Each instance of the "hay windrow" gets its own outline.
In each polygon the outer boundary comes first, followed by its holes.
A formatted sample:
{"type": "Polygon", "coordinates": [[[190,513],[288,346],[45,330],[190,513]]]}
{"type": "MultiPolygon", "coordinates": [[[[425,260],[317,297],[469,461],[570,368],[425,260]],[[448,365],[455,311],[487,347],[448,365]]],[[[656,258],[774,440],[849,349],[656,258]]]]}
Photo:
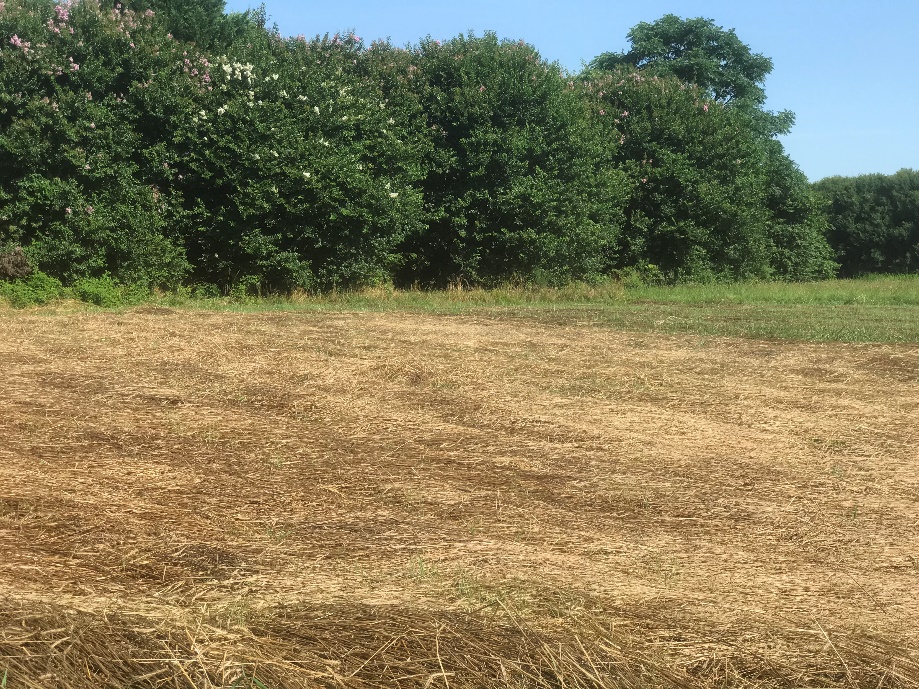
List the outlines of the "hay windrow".
{"type": "Polygon", "coordinates": [[[829,345],[635,334],[564,322],[394,314],[225,314],[138,310],[126,313],[5,313],[0,322],[3,391],[0,397],[0,669],[11,687],[259,687],[474,687],[919,687],[919,426],[919,349],[914,345],[829,345]]]}

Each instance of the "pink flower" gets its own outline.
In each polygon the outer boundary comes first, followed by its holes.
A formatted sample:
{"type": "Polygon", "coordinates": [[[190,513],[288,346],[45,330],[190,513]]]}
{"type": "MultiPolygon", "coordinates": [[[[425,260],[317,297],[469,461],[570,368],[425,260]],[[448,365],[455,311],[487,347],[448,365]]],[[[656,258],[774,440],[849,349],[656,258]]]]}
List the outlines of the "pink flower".
{"type": "Polygon", "coordinates": [[[70,66],[71,71],[77,71],[80,69],[80,65],[76,63],[71,63],[70,66]]]}
{"type": "Polygon", "coordinates": [[[155,13],[152,9],[147,9],[144,14],[145,17],[152,18],[155,14],[155,13]]]}
{"type": "Polygon", "coordinates": [[[482,84],[479,88],[479,91],[480,93],[485,91],[486,89],[487,88],[483,85],[482,84]]]}
{"type": "Polygon", "coordinates": [[[708,112],[709,108],[709,106],[706,102],[704,105],[703,103],[703,110],[704,112],[708,112]]]}
{"type": "Polygon", "coordinates": [[[621,113],[621,117],[623,117],[624,118],[629,116],[629,111],[626,110],[621,113]]]}
{"type": "Polygon", "coordinates": [[[71,215],[72,213],[72,208],[68,207],[66,208],[65,209],[65,214],[67,215],[71,215]]]}
{"type": "Polygon", "coordinates": [[[62,22],[66,22],[69,18],[69,13],[67,7],[60,5],[56,5],[54,9],[57,16],[58,20],[62,22]]]}
{"type": "Polygon", "coordinates": [[[94,213],[94,208],[91,206],[87,206],[86,209],[86,213],[90,215],[94,213]]]}
{"type": "Polygon", "coordinates": [[[647,178],[642,178],[641,181],[643,183],[647,183],[647,178]]]}
{"type": "Polygon", "coordinates": [[[94,122],[91,122],[89,126],[91,130],[96,128],[96,126],[94,122]]]}
{"type": "Polygon", "coordinates": [[[27,53],[32,43],[21,40],[17,34],[10,38],[10,42],[14,47],[18,47],[22,48],[23,52],[27,53]]]}
{"type": "Polygon", "coordinates": [[[599,113],[601,116],[605,116],[606,115],[606,111],[603,109],[602,108],[599,112],[599,113]]]}

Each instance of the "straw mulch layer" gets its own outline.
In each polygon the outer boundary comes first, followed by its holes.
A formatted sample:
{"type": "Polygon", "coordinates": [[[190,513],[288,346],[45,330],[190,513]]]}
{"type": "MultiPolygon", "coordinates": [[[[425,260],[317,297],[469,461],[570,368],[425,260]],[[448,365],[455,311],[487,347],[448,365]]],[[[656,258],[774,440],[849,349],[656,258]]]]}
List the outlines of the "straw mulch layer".
{"type": "Polygon", "coordinates": [[[825,344],[625,334],[571,321],[387,314],[224,314],[143,308],[127,313],[0,312],[0,679],[9,687],[808,687],[919,687],[919,346],[825,344]]]}

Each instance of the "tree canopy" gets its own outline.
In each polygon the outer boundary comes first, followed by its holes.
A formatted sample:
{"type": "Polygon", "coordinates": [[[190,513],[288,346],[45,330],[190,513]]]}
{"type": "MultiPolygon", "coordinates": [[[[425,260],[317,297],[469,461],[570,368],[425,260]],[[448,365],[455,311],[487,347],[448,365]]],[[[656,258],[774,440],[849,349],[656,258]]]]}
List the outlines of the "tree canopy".
{"type": "Polygon", "coordinates": [[[828,239],[841,266],[840,273],[847,278],[873,273],[919,273],[919,170],[903,169],[892,175],[872,174],[853,177],[829,177],[818,182],[813,186],[825,201],[829,220],[828,239]]]}
{"type": "Polygon", "coordinates": [[[627,36],[631,44],[629,52],[606,52],[595,58],[589,65],[594,69],[610,70],[625,65],[660,76],[673,75],[685,83],[699,85],[714,101],[728,103],[749,103],[759,106],[765,101],[764,80],[773,68],[772,59],[755,53],[739,39],[733,29],[726,30],[716,25],[713,20],[703,18],[683,19],[671,13],[653,22],[642,22],[631,29],[627,36]]]}
{"type": "Polygon", "coordinates": [[[391,283],[430,286],[458,282],[488,286],[506,281],[558,284],[632,273],[663,280],[806,279],[830,276],[835,266],[824,236],[825,216],[808,183],[781,147],[763,104],[762,83],[772,64],[708,20],[665,19],[632,29],[633,57],[575,77],[524,42],[470,35],[399,48],[381,40],[368,45],[355,35],[284,38],[266,25],[264,9],[244,15],[225,15],[223,0],[128,0],[127,4],[96,0],[2,0],[0,16],[0,255],[25,256],[37,273],[72,285],[84,280],[115,280],[145,287],[191,285],[211,293],[281,292],[391,283]]]}

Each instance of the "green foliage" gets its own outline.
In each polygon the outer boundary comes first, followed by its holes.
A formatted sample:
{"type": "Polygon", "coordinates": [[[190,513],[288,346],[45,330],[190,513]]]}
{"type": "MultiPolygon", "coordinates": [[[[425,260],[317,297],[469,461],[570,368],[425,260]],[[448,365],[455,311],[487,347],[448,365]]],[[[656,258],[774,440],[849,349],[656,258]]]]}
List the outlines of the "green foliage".
{"type": "Polygon", "coordinates": [[[249,23],[264,23],[264,9],[254,12],[225,14],[225,0],[133,0],[125,3],[128,8],[140,14],[145,14],[148,10],[160,18],[160,23],[178,40],[196,44],[199,48],[210,49],[225,48],[231,45],[240,35],[244,34],[249,23]]]}
{"type": "Polygon", "coordinates": [[[685,84],[692,84],[701,88],[706,98],[723,103],[751,103],[759,107],[766,99],[762,85],[773,67],[772,60],[760,54],[755,54],[737,36],[733,30],[725,30],[715,24],[713,20],[703,18],[683,19],[671,13],[652,23],[643,22],[632,28],[627,35],[632,47],[628,52],[604,53],[591,61],[590,68],[610,71],[623,65],[642,70],[646,76],[675,76],[685,84]]]}
{"type": "Polygon", "coordinates": [[[134,284],[122,285],[108,275],[97,278],[82,278],[75,281],[70,290],[74,297],[81,301],[105,308],[111,308],[140,303],[149,297],[149,292],[134,284]]]}
{"type": "Polygon", "coordinates": [[[844,276],[858,276],[873,273],[919,273],[919,171],[904,168],[893,175],[872,174],[855,177],[830,177],[814,184],[814,189],[825,202],[829,220],[828,239],[841,266],[840,273],[844,276]]]}
{"type": "Polygon", "coordinates": [[[59,280],[39,271],[35,271],[27,277],[11,282],[0,282],[0,297],[6,300],[15,308],[23,308],[29,306],[46,304],[62,298],[65,294],[63,286],[59,280]]]}
{"type": "Polygon", "coordinates": [[[757,114],[710,100],[706,91],[670,76],[648,76],[642,71],[620,68],[612,72],[588,72],[582,76],[582,89],[608,142],[618,140],[618,147],[610,147],[610,163],[629,175],[631,193],[625,205],[626,218],[614,267],[618,269],[649,264],[657,266],[667,281],[721,281],[776,278],[811,279],[830,276],[834,265],[822,234],[823,216],[807,187],[806,179],[787,157],[778,142],[762,135],[757,114]]]}
{"type": "Polygon", "coordinates": [[[157,144],[144,138],[145,109],[139,106],[133,93],[159,81],[160,91],[176,92],[179,76],[160,51],[160,39],[150,18],[119,10],[104,11],[91,1],[58,6],[47,0],[9,1],[0,19],[0,149],[4,164],[0,170],[0,242],[21,244],[38,268],[68,281],[110,273],[121,280],[154,285],[176,284],[186,267],[182,251],[168,232],[167,191],[163,192],[151,177],[149,159],[157,144]]]}
{"type": "Polygon", "coordinates": [[[602,165],[606,151],[590,124],[586,107],[556,64],[545,62],[532,47],[521,42],[501,42],[491,33],[481,36],[460,36],[445,43],[424,40],[405,69],[422,106],[433,147],[422,186],[429,215],[426,230],[407,239],[401,281],[443,285],[450,282],[489,283],[512,278],[558,282],[595,275],[604,269],[606,257],[614,250],[620,214],[616,201],[623,196],[624,176],[602,165]]]}
{"type": "Polygon", "coordinates": [[[195,280],[218,284],[228,293],[245,276],[258,276],[262,290],[321,289],[386,281],[397,258],[396,247],[405,235],[421,226],[422,198],[413,186],[422,172],[417,147],[401,135],[381,88],[356,65],[362,45],[352,37],[284,40],[256,30],[230,54],[217,57],[209,65],[213,88],[201,92],[194,110],[175,117],[175,186],[188,201],[184,207],[186,242],[195,280]]]}
{"type": "Polygon", "coordinates": [[[64,287],[61,281],[40,271],[36,271],[27,277],[9,282],[0,282],[0,297],[16,308],[48,304],[61,299],[72,298],[101,307],[110,308],[141,303],[150,297],[150,291],[137,284],[123,284],[106,275],[98,278],[79,278],[69,287],[64,287]]]}
{"type": "Polygon", "coordinates": [[[768,140],[762,144],[765,158],[763,165],[764,203],[770,218],[769,239],[771,246],[770,264],[776,276],[783,279],[796,281],[823,280],[834,277],[839,266],[834,259],[834,253],[826,238],[828,224],[821,200],[811,187],[806,177],[788,157],[778,141],[768,140]]]}
{"type": "Polygon", "coordinates": [[[632,30],[633,51],[610,62],[638,67],[571,78],[524,42],[500,41],[494,34],[461,36],[444,43],[427,39],[407,50],[349,35],[286,39],[266,27],[266,10],[226,15],[223,0],[130,0],[126,5],[100,0],[4,0],[0,22],[0,248],[22,247],[27,263],[73,288],[73,294],[92,303],[110,305],[134,300],[122,285],[174,289],[184,285],[240,300],[271,293],[398,284],[552,285],[619,274],[650,282],[823,277],[833,269],[822,213],[810,187],[773,138],[792,119],[762,111],[761,83],[772,64],[708,20],[665,19],[632,30]]]}

